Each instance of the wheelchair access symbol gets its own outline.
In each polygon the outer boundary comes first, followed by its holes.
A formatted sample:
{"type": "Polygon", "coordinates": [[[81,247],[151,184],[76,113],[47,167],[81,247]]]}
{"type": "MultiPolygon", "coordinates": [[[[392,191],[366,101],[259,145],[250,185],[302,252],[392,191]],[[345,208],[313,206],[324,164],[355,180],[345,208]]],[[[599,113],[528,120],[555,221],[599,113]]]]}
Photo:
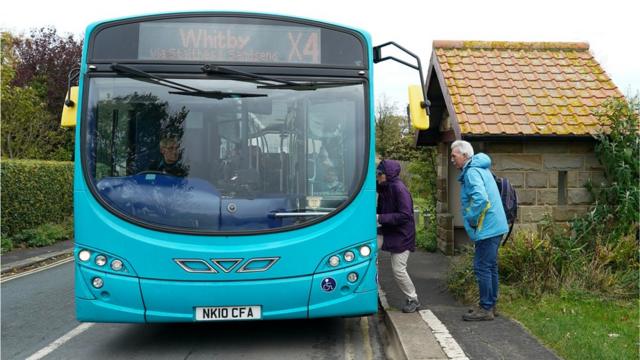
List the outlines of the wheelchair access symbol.
{"type": "Polygon", "coordinates": [[[334,290],[336,286],[336,282],[333,278],[329,277],[328,278],[324,278],[321,283],[321,287],[323,291],[328,292],[330,292],[334,290]]]}

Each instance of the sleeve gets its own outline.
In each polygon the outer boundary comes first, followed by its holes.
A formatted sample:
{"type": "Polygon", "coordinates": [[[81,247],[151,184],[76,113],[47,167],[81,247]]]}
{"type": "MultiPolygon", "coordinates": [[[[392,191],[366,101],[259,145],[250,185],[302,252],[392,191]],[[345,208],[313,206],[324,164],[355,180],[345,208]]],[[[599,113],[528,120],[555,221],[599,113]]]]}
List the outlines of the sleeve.
{"type": "Polygon", "coordinates": [[[467,193],[469,201],[468,202],[468,207],[464,211],[464,217],[465,219],[471,227],[477,227],[479,218],[484,211],[485,213],[488,202],[488,195],[480,172],[476,169],[469,169],[466,174],[465,183],[466,181],[468,191],[467,193]]]}
{"type": "Polygon", "coordinates": [[[409,222],[413,216],[412,201],[409,192],[404,188],[395,187],[393,188],[395,207],[394,212],[389,213],[379,214],[378,222],[383,225],[400,225],[409,222]]]}

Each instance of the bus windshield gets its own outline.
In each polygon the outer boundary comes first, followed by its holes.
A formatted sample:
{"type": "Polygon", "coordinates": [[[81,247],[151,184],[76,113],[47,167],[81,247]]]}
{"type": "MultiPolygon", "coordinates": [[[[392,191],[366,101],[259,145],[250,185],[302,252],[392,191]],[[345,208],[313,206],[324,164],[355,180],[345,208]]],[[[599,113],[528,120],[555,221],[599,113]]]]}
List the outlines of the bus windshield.
{"type": "MultiPolygon", "coordinates": [[[[167,85],[143,78],[118,77],[94,77],[88,80],[89,94],[85,116],[87,126],[84,134],[86,176],[99,200],[113,212],[131,221],[150,227],[177,232],[232,233],[278,229],[309,223],[338,210],[356,194],[363,179],[366,161],[367,125],[365,107],[365,84],[361,82],[335,83],[323,78],[324,86],[300,89],[290,83],[282,86],[266,86],[254,79],[208,78],[170,78],[167,85]]],[[[307,78],[294,80],[309,83],[307,78]]]]}

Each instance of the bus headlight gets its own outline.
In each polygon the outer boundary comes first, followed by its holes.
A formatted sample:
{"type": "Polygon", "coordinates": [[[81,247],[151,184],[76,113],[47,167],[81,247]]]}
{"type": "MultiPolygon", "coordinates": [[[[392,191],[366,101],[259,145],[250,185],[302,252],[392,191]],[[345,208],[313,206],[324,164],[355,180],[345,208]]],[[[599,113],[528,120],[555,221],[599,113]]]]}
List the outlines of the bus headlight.
{"type": "Polygon", "coordinates": [[[94,277],[92,280],[92,284],[94,288],[98,289],[103,287],[104,283],[102,279],[99,277],[94,277]]]}
{"type": "Polygon", "coordinates": [[[367,257],[371,254],[371,250],[369,246],[365,245],[364,245],[360,247],[359,251],[361,256],[366,257],[367,257]]]}
{"type": "Polygon", "coordinates": [[[339,265],[340,263],[340,258],[338,256],[334,255],[329,258],[329,265],[332,265],[330,266],[335,267],[339,265]]]}
{"type": "Polygon", "coordinates": [[[111,269],[115,271],[119,271],[122,270],[123,266],[123,264],[121,260],[116,259],[111,262],[111,269]]]}
{"type": "Polygon", "coordinates": [[[95,259],[95,264],[101,267],[105,265],[107,261],[107,258],[103,255],[97,255],[95,259]]]}
{"type": "Polygon", "coordinates": [[[91,252],[87,250],[82,250],[78,253],[78,257],[81,261],[85,262],[89,260],[91,256],[91,252]]]}
{"type": "Polygon", "coordinates": [[[344,254],[344,258],[346,262],[350,262],[354,260],[355,258],[355,254],[351,251],[346,251],[344,254]]]}

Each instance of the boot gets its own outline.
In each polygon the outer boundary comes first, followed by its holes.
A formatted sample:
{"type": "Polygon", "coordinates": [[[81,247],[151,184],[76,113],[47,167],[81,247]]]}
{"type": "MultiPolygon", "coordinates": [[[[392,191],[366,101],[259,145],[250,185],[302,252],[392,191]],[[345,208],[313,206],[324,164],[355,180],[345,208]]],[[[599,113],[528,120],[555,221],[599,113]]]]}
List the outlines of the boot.
{"type": "Polygon", "coordinates": [[[468,321],[487,321],[494,320],[494,318],[493,309],[486,310],[481,307],[474,309],[470,312],[464,314],[463,316],[463,320],[468,321]]]}

